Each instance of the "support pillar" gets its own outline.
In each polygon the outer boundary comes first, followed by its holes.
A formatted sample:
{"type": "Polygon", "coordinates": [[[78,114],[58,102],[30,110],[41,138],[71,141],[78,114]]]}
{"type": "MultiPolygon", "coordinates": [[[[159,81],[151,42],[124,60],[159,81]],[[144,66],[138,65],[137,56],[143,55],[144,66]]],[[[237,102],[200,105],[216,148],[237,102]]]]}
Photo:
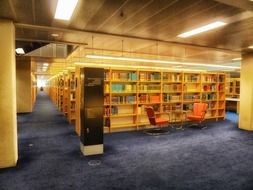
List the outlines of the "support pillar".
{"type": "Polygon", "coordinates": [[[15,55],[15,29],[12,21],[4,20],[0,20],[0,69],[0,129],[0,168],[12,167],[16,165],[18,157],[17,140],[17,129],[16,106],[16,88],[15,55]]]}
{"type": "Polygon", "coordinates": [[[17,58],[16,63],[16,87],[17,95],[17,113],[27,113],[32,112],[33,105],[32,94],[32,84],[31,65],[31,59],[28,57],[20,57],[22,58],[17,58]]]}
{"type": "Polygon", "coordinates": [[[253,53],[246,53],[242,55],[241,71],[240,90],[240,105],[239,124],[239,128],[242,129],[252,131],[253,129],[253,53]]]}

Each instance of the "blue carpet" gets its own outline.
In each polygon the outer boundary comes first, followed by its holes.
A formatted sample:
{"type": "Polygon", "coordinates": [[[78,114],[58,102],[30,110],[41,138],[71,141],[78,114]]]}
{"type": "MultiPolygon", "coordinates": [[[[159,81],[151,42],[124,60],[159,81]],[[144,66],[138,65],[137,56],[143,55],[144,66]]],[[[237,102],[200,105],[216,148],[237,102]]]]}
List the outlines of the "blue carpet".
{"type": "Polygon", "coordinates": [[[239,115],[237,113],[233,112],[226,112],[226,119],[234,123],[238,123],[239,119],[239,115]]]}
{"type": "Polygon", "coordinates": [[[229,120],[225,120],[207,123],[208,128],[201,130],[188,128],[183,131],[173,131],[169,134],[158,136],[149,136],[141,131],[106,134],[104,139],[105,147],[105,153],[101,156],[83,157],[79,150],[79,140],[75,133],[72,125],[69,125],[64,117],[53,105],[47,96],[40,92],[33,113],[29,114],[18,115],[19,150],[19,159],[17,167],[0,170],[0,190],[37,190],[54,189],[67,190],[74,189],[97,190],[159,190],[163,189],[170,190],[190,190],[194,189],[199,190],[253,190],[253,150],[253,140],[252,133],[245,131],[239,130],[236,123],[229,120]],[[100,160],[101,164],[97,166],[91,166],[87,163],[91,160],[100,160]]]}

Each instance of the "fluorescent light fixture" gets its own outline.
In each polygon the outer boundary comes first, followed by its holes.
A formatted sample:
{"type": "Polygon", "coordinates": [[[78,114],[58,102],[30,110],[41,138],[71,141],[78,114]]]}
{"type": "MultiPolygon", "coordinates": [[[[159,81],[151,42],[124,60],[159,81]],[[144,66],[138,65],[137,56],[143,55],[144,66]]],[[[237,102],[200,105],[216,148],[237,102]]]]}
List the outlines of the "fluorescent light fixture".
{"type": "Polygon", "coordinates": [[[161,70],[178,71],[187,71],[200,72],[204,72],[207,70],[195,69],[176,69],[165,67],[161,67],[145,66],[128,65],[115,65],[111,64],[97,63],[88,63],[76,62],[75,65],[87,66],[102,67],[109,67],[122,68],[139,69],[148,69],[161,70]]]}
{"type": "Polygon", "coordinates": [[[179,68],[184,67],[180,65],[176,65],[178,66],[173,66],[173,68],[179,68]]]}
{"type": "Polygon", "coordinates": [[[60,36],[59,35],[59,34],[54,33],[52,34],[51,35],[51,36],[56,37],[60,36]]]}
{"type": "Polygon", "coordinates": [[[239,61],[243,59],[240,57],[236,58],[231,59],[234,61],[239,61]]]}
{"type": "Polygon", "coordinates": [[[252,46],[248,46],[248,48],[253,49],[253,44],[252,46]]]}
{"type": "Polygon", "coordinates": [[[206,25],[192,30],[178,35],[178,37],[185,38],[198,34],[204,32],[220,27],[226,25],[227,23],[221,21],[217,21],[206,25]]]}
{"type": "Polygon", "coordinates": [[[124,57],[107,56],[99,55],[86,55],[86,58],[98,59],[113,60],[126,61],[139,62],[154,63],[171,64],[181,65],[196,66],[214,67],[219,68],[225,68],[240,69],[240,67],[236,66],[217,65],[213,64],[197,63],[186,62],[172,61],[163,60],[149,59],[138,58],[124,57]]]}
{"type": "Polygon", "coordinates": [[[44,63],[43,66],[49,66],[49,64],[48,63],[44,63]]]}
{"type": "Polygon", "coordinates": [[[71,17],[77,4],[78,0],[58,0],[57,6],[54,19],[66,20],[70,20],[71,17]]]}
{"type": "Polygon", "coordinates": [[[24,48],[18,48],[15,50],[17,54],[25,54],[24,50],[22,49],[24,48]]]}
{"type": "Polygon", "coordinates": [[[71,70],[75,69],[75,67],[67,67],[67,69],[71,70]]]}

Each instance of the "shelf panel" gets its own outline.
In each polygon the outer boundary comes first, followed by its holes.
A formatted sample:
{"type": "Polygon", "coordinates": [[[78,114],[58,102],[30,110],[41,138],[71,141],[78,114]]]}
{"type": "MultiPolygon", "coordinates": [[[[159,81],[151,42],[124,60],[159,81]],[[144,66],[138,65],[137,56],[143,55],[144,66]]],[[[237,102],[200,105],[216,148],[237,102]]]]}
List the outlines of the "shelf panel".
{"type": "Polygon", "coordinates": [[[188,103],[201,102],[201,100],[183,100],[183,103],[188,103]]]}
{"type": "Polygon", "coordinates": [[[181,84],[183,82],[181,81],[162,81],[164,84],[168,84],[166,83],[173,84],[181,84]]]}
{"type": "Polygon", "coordinates": [[[153,92],[149,91],[138,91],[138,93],[143,94],[160,94],[162,92],[160,91],[151,91],[153,92]]]}
{"type": "Polygon", "coordinates": [[[187,94],[188,93],[201,93],[201,91],[182,91],[182,92],[187,94]]]}
{"type": "Polygon", "coordinates": [[[139,81],[135,80],[111,80],[112,83],[136,83],[139,81]]]}
{"type": "Polygon", "coordinates": [[[169,102],[162,102],[162,104],[169,104],[182,103],[182,101],[173,101],[169,102]]]}
{"type": "Polygon", "coordinates": [[[111,92],[111,94],[136,94],[138,92],[111,92]]]}
{"type": "Polygon", "coordinates": [[[139,81],[139,83],[161,83],[161,80],[157,81],[159,80],[155,81],[139,81]]]}
{"type": "Polygon", "coordinates": [[[112,125],[111,128],[120,128],[129,127],[133,127],[137,126],[137,124],[131,123],[127,124],[122,124],[116,125],[112,125]]]}
{"type": "Polygon", "coordinates": [[[114,118],[119,117],[123,117],[136,116],[138,114],[116,114],[118,115],[114,114],[116,115],[112,115],[109,117],[114,118]]]}
{"type": "Polygon", "coordinates": [[[111,106],[124,106],[133,105],[137,105],[137,103],[122,103],[120,104],[111,104],[111,106]]]}
{"type": "Polygon", "coordinates": [[[139,102],[138,104],[146,105],[153,104],[160,104],[162,102],[151,102],[141,103],[139,102]]]}
{"type": "Polygon", "coordinates": [[[168,94],[177,93],[182,93],[182,91],[164,91],[161,93],[170,93],[168,94]]]}

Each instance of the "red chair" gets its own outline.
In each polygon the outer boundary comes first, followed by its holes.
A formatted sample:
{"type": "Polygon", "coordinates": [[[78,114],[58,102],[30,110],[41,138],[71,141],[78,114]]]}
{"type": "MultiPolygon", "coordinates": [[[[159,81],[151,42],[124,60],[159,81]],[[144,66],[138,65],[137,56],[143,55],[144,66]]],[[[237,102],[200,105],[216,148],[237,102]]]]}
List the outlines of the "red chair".
{"type": "Polygon", "coordinates": [[[161,127],[169,124],[169,120],[167,119],[162,118],[158,117],[155,116],[155,113],[153,107],[146,107],[146,112],[151,126],[152,125],[156,127],[156,128],[152,130],[146,132],[149,133],[153,134],[155,133],[157,134],[167,132],[169,131],[162,130],[161,127]]]}
{"type": "Polygon", "coordinates": [[[208,104],[206,103],[194,103],[193,105],[193,109],[191,113],[189,114],[187,114],[186,118],[191,121],[198,122],[197,126],[200,126],[198,127],[203,128],[207,126],[202,126],[202,123],[205,119],[205,115],[207,110],[208,104]]]}

